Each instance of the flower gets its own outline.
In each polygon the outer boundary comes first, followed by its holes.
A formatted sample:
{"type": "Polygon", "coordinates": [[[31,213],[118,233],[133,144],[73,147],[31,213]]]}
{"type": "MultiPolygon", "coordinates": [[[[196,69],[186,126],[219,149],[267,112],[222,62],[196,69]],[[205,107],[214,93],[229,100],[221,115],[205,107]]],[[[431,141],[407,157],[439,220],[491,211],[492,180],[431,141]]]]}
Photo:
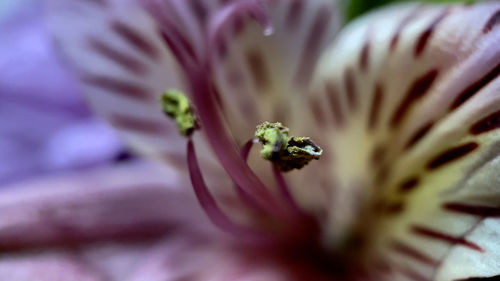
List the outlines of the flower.
{"type": "MultiPolygon", "coordinates": [[[[340,22],[333,1],[266,1],[252,0],[230,1],[169,1],[96,0],[84,2],[53,0],[49,6],[49,22],[58,42],[79,72],[90,102],[99,113],[122,132],[131,143],[144,153],[176,165],[179,175],[190,176],[193,189],[206,214],[219,229],[231,235],[200,235],[216,246],[207,248],[206,240],[201,239],[200,254],[179,253],[179,266],[164,274],[163,278],[189,278],[195,280],[398,280],[473,280],[500,274],[497,237],[499,233],[498,206],[495,189],[498,179],[497,129],[500,125],[498,97],[500,4],[492,2],[474,5],[426,6],[415,4],[395,6],[370,14],[345,27],[335,39],[340,22]],[[262,165],[262,160],[249,154],[255,126],[265,121],[282,122],[295,134],[310,136],[324,149],[323,159],[284,176],[279,170],[262,165]],[[190,94],[204,135],[197,133],[187,141],[179,136],[174,122],[166,120],[159,104],[161,93],[171,88],[190,94]],[[252,275],[263,271],[266,277],[252,275]]],[[[147,274],[165,268],[158,253],[138,276],[148,281],[147,274]]],[[[196,231],[190,229],[188,237],[196,237],[196,231]]]]}

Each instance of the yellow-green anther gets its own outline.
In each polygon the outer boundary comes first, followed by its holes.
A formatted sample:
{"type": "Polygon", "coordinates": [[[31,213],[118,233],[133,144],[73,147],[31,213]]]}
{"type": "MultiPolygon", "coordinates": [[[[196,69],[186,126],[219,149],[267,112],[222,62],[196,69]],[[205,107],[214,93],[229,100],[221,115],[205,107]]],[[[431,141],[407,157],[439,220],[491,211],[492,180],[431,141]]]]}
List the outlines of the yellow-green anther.
{"type": "Polygon", "coordinates": [[[171,117],[176,121],[178,128],[180,134],[184,136],[190,136],[198,126],[197,120],[190,102],[186,96],[181,92],[177,90],[169,90],[164,92],[161,101],[163,110],[165,114],[171,117]]]}
{"type": "Polygon", "coordinates": [[[257,126],[255,135],[263,145],[263,147],[260,153],[264,159],[272,161],[280,170],[285,172],[295,169],[300,169],[309,163],[312,159],[319,159],[322,153],[322,149],[318,146],[308,137],[289,137],[289,129],[278,122],[276,123],[265,122],[257,126]]]}
{"type": "Polygon", "coordinates": [[[265,122],[257,126],[257,131],[256,129],[255,135],[263,145],[261,152],[261,156],[265,159],[270,160],[277,157],[282,151],[286,150],[289,138],[288,133],[289,133],[289,129],[285,127],[280,123],[275,123],[265,122]]]}

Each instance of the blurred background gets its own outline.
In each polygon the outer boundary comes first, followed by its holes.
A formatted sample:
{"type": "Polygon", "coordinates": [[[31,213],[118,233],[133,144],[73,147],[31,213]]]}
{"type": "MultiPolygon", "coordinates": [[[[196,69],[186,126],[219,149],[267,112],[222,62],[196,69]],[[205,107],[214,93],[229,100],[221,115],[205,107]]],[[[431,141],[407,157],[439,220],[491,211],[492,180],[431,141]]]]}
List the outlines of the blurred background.
{"type": "Polygon", "coordinates": [[[35,0],[0,0],[0,180],[0,186],[42,175],[49,175],[63,171],[85,169],[119,161],[126,156],[121,143],[110,128],[92,115],[79,91],[77,83],[69,71],[62,66],[61,58],[57,56],[52,46],[50,37],[43,23],[43,1],[35,0]]]}
{"type": "MultiPolygon", "coordinates": [[[[0,184],[0,188],[7,184],[40,176],[74,170],[93,168],[131,159],[130,155],[110,127],[94,117],[86,105],[74,76],[63,65],[62,58],[58,56],[53,48],[49,34],[43,23],[43,0],[0,0],[0,184]]],[[[390,0],[342,0],[348,21],[372,9],[396,1],[390,0]]],[[[433,2],[452,2],[443,0],[433,2]]]]}

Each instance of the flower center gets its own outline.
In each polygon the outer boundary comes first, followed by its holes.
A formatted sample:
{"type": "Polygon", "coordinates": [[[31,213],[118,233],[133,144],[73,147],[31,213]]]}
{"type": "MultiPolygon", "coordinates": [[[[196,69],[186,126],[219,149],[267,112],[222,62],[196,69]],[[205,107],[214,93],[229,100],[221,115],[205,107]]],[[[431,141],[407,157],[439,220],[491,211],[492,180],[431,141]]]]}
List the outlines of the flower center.
{"type": "MultiPolygon", "coordinates": [[[[263,145],[260,154],[263,158],[272,162],[271,171],[278,188],[276,193],[267,186],[263,198],[256,196],[257,191],[245,189],[235,181],[234,188],[241,201],[247,217],[244,223],[234,219],[229,212],[225,212],[207,186],[200,168],[192,139],[194,132],[202,127],[198,125],[196,112],[186,96],[178,91],[170,90],[165,93],[162,100],[162,106],[165,113],[176,121],[180,134],[188,138],[187,145],[187,158],[188,168],[193,189],[201,206],[213,224],[223,231],[229,233],[246,244],[250,243],[255,247],[272,253],[282,259],[291,259],[290,262],[297,263],[326,275],[337,276],[349,276],[351,270],[346,264],[351,266],[357,264],[356,257],[346,257],[344,253],[353,252],[347,249],[341,249],[335,252],[328,251],[322,242],[324,233],[318,218],[305,212],[295,200],[282,173],[302,168],[312,160],[319,159],[323,150],[308,137],[289,136],[289,129],[279,123],[264,122],[258,126],[255,134],[256,138],[250,140],[241,148],[240,159],[246,162],[252,147],[258,141],[263,145]],[[262,204],[263,199],[271,204],[271,208],[267,205],[262,204]],[[336,253],[343,256],[336,257],[336,253]]],[[[233,178],[232,174],[228,171],[229,176],[233,178]]]]}
{"type": "Polygon", "coordinates": [[[255,216],[254,220],[257,224],[250,226],[241,226],[233,222],[221,209],[206,185],[199,167],[194,145],[191,138],[195,130],[200,128],[194,109],[187,97],[178,90],[169,90],[162,96],[162,107],[167,116],[175,119],[180,134],[188,138],[187,151],[187,161],[193,188],[201,205],[214,224],[223,230],[239,236],[247,236],[253,239],[259,236],[270,236],[265,232],[271,232],[272,237],[282,239],[283,234],[294,228],[293,235],[286,234],[292,240],[307,238],[313,231],[317,235],[318,229],[316,221],[301,210],[292,195],[282,172],[286,172],[304,167],[313,159],[318,159],[322,153],[322,149],[318,146],[308,137],[301,137],[289,136],[289,130],[280,123],[273,123],[265,122],[257,127],[256,138],[247,142],[241,150],[241,157],[246,161],[254,143],[259,141],[264,145],[260,153],[263,158],[272,162],[272,172],[280,194],[273,194],[269,188],[269,201],[273,202],[286,211],[285,219],[274,212],[261,207],[254,195],[235,183],[234,187],[241,200],[249,207],[249,211],[255,216]]]}

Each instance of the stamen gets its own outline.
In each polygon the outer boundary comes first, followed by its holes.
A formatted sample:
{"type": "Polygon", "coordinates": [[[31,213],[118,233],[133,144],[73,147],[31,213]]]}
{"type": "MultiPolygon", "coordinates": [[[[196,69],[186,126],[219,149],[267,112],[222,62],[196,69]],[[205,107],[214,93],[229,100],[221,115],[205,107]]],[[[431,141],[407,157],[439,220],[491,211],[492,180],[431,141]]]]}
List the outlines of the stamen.
{"type": "Polygon", "coordinates": [[[268,240],[263,234],[252,229],[236,224],[229,219],[222,211],[208,189],[204,181],[201,171],[199,167],[195,150],[191,139],[189,139],[187,145],[187,159],[191,182],[197,198],[206,214],[207,214],[212,223],[224,231],[238,236],[242,236],[260,240],[268,240]]]}
{"type": "Polygon", "coordinates": [[[278,122],[276,123],[265,122],[258,126],[255,135],[263,145],[263,149],[261,151],[261,155],[264,159],[272,161],[279,169],[281,171],[286,172],[295,169],[300,169],[309,163],[312,159],[319,159],[322,153],[322,149],[312,141],[309,137],[289,137],[289,129],[278,122]]]}
{"type": "Polygon", "coordinates": [[[258,140],[257,138],[253,138],[250,140],[246,142],[241,151],[241,155],[244,160],[247,162],[250,151],[254,144],[258,142],[258,140]]]}
{"type": "MultiPolygon", "coordinates": [[[[258,204],[252,196],[243,190],[239,185],[235,184],[235,188],[237,193],[241,200],[247,204],[251,207],[259,210],[261,209],[258,204]]],[[[245,143],[241,150],[241,157],[246,161],[248,160],[248,156],[254,143],[256,143],[259,141],[255,138],[253,138],[245,143]]]]}
{"type": "Polygon", "coordinates": [[[179,133],[184,136],[190,136],[199,126],[195,116],[194,111],[189,101],[185,95],[179,91],[175,90],[169,90],[163,93],[162,100],[162,108],[165,114],[174,119],[175,119],[178,127],[179,133]]]}
{"type": "MultiPolygon", "coordinates": [[[[212,69],[211,60],[213,51],[217,45],[217,34],[221,31],[220,27],[224,26],[226,22],[229,18],[223,16],[223,13],[228,12],[227,16],[231,14],[229,10],[222,9],[219,15],[214,15],[207,31],[201,47],[203,53],[199,58],[192,61],[194,63],[179,62],[184,73],[190,89],[189,90],[196,108],[200,123],[206,128],[205,133],[208,141],[219,161],[233,181],[243,190],[253,198],[260,208],[271,214],[284,220],[288,220],[292,219],[288,210],[274,197],[270,191],[255,174],[241,157],[233,139],[230,136],[220,115],[219,107],[216,103],[217,90],[212,83],[213,67],[212,69]]],[[[251,7],[250,2],[255,5],[255,1],[237,1],[238,5],[251,7]]],[[[151,14],[158,16],[154,11],[151,14]]],[[[235,6],[230,9],[234,9],[239,6],[235,6]]],[[[227,5],[230,7],[233,3],[227,5]]]]}
{"type": "MultiPolygon", "coordinates": [[[[285,200],[295,213],[303,214],[303,213],[293,197],[287,184],[280,170],[277,166],[273,164],[272,166],[273,170],[273,174],[279,188],[280,192],[285,200]]],[[[251,207],[258,209],[260,209],[253,198],[247,193],[243,190],[237,185],[235,186],[237,193],[241,199],[251,207]]],[[[254,138],[244,143],[246,144],[242,147],[241,154],[242,158],[247,161],[249,153],[254,144],[260,141],[256,138],[254,138]]]]}
{"type": "Polygon", "coordinates": [[[288,186],[283,176],[283,175],[278,166],[273,164],[273,173],[276,181],[278,185],[280,191],[284,198],[295,212],[302,214],[302,212],[299,207],[292,195],[288,186]]]}
{"type": "Polygon", "coordinates": [[[241,157],[233,141],[226,130],[215,102],[214,93],[215,89],[210,83],[207,76],[211,73],[208,69],[201,67],[196,69],[189,69],[187,72],[190,78],[190,84],[193,97],[201,122],[205,128],[211,128],[208,130],[204,130],[208,140],[220,162],[234,182],[242,188],[247,193],[252,196],[262,209],[284,220],[288,220],[292,219],[288,211],[274,198],[269,190],[255,174],[241,157]]]}

